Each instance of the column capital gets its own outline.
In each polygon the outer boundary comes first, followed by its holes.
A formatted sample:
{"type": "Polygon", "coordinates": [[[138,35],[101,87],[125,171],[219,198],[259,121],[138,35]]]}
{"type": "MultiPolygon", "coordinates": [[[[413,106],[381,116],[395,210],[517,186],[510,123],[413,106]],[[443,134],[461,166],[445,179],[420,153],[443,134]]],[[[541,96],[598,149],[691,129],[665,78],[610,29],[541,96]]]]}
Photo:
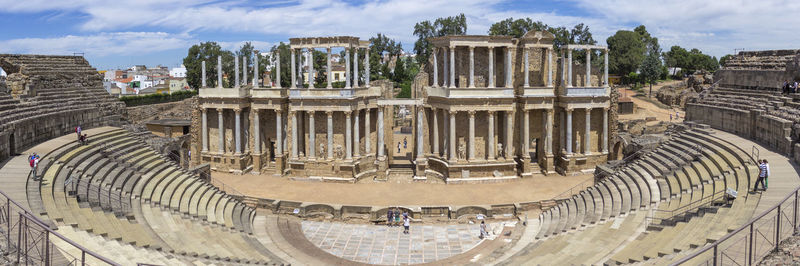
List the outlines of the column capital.
{"type": "Polygon", "coordinates": [[[280,114],[284,111],[281,109],[274,109],[274,112],[278,113],[276,114],[280,114]]]}
{"type": "Polygon", "coordinates": [[[241,113],[242,109],[240,108],[234,108],[234,112],[238,113],[237,114],[241,113]]]}
{"type": "Polygon", "coordinates": [[[495,114],[496,111],[494,110],[488,110],[487,112],[489,116],[490,114],[490,116],[495,114]]]}
{"type": "Polygon", "coordinates": [[[448,110],[448,113],[451,115],[457,115],[457,112],[459,111],[453,110],[448,110]]]}
{"type": "Polygon", "coordinates": [[[611,107],[604,107],[602,108],[604,112],[608,112],[610,108],[611,107]]]}
{"type": "Polygon", "coordinates": [[[316,111],[314,110],[310,110],[306,112],[308,113],[308,114],[313,116],[314,115],[316,111]]]}
{"type": "Polygon", "coordinates": [[[352,111],[348,110],[349,111],[344,111],[345,115],[349,117],[352,115],[352,111]]]}
{"type": "Polygon", "coordinates": [[[201,108],[201,112],[203,113],[207,113],[207,108],[201,108]]]}
{"type": "Polygon", "coordinates": [[[476,111],[474,110],[469,110],[468,113],[470,118],[474,118],[474,117],[476,113],[476,111]]]}
{"type": "Polygon", "coordinates": [[[585,112],[592,112],[590,111],[594,108],[589,107],[584,109],[587,111],[585,112]]]}
{"type": "Polygon", "coordinates": [[[224,110],[224,108],[216,108],[216,111],[219,112],[223,112],[224,110]]]}
{"type": "Polygon", "coordinates": [[[552,109],[546,109],[546,111],[548,114],[549,115],[553,114],[554,110],[552,109]]]}
{"type": "Polygon", "coordinates": [[[473,51],[475,48],[475,46],[471,45],[469,46],[468,46],[470,51],[473,51]]]}
{"type": "Polygon", "coordinates": [[[564,108],[566,112],[571,113],[573,110],[573,108],[571,107],[566,107],[564,108]]]}
{"type": "Polygon", "coordinates": [[[295,116],[297,112],[296,110],[291,110],[288,112],[289,116],[295,116]]]}
{"type": "Polygon", "coordinates": [[[328,117],[332,117],[333,115],[333,111],[325,111],[325,112],[328,117]]]}
{"type": "Polygon", "coordinates": [[[455,45],[451,45],[448,47],[452,50],[453,50],[457,47],[455,45]]]}
{"type": "Polygon", "coordinates": [[[487,48],[487,49],[491,49],[489,50],[496,48],[492,45],[488,45],[487,48]]]}

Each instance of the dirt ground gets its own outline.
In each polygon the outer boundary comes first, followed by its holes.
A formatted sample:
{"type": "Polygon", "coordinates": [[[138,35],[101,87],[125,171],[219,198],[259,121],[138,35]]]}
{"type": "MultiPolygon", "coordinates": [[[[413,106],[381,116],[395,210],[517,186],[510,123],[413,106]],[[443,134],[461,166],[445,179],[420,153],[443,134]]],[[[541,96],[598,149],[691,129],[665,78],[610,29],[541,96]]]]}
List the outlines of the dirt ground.
{"type": "MultiPolygon", "coordinates": [[[[673,114],[672,122],[678,122],[683,121],[685,114],[684,110],[679,108],[671,108],[665,109],[660,107],[653,103],[638,97],[632,97],[637,94],[635,91],[631,90],[627,87],[622,87],[619,93],[629,97],[633,101],[636,108],[633,114],[620,115],[618,120],[624,121],[640,119],[644,119],[648,117],[655,117],[657,121],[653,122],[649,123],[656,123],[659,121],[663,121],[670,122],[670,114],[673,114]],[[675,117],[676,112],[679,114],[679,118],[675,117]]],[[[679,80],[674,81],[670,81],[659,83],[653,86],[653,96],[662,86],[677,84],[683,81],[679,80]]],[[[649,86],[644,89],[649,92],[649,86]]],[[[657,101],[654,95],[652,100],[657,101]]]]}
{"type": "Polygon", "coordinates": [[[501,183],[477,184],[380,183],[331,183],[287,180],[287,178],[246,174],[240,175],[213,172],[211,177],[219,181],[245,195],[263,198],[296,201],[354,205],[423,205],[427,206],[444,205],[477,205],[539,201],[550,199],[580,184],[588,186],[591,182],[583,182],[594,178],[591,174],[572,176],[555,175],[536,177],[501,183]]]}

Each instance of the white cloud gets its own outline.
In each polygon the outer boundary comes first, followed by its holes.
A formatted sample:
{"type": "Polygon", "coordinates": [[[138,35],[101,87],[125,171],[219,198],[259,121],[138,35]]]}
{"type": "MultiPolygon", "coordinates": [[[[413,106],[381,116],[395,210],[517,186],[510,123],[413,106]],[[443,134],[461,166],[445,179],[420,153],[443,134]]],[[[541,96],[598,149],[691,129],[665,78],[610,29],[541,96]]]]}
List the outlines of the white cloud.
{"type": "Polygon", "coordinates": [[[113,33],[102,33],[81,36],[71,35],[53,38],[25,38],[0,41],[0,52],[43,54],[61,54],[84,53],[95,56],[126,55],[146,54],[174,49],[184,49],[193,43],[189,36],[184,34],[172,34],[161,32],[115,32],[113,33]]]}

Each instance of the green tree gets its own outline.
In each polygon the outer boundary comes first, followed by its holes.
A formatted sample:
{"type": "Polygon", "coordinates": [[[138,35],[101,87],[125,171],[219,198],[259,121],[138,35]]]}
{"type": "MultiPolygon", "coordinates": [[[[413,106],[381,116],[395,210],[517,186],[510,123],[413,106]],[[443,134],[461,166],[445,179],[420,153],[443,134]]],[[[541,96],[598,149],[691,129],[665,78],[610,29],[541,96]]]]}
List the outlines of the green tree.
{"type": "Polygon", "coordinates": [[[511,36],[517,38],[524,36],[527,32],[532,31],[544,31],[548,30],[548,25],[540,21],[534,21],[529,18],[519,19],[507,18],[507,19],[497,22],[492,25],[489,30],[489,35],[504,35],[511,36]]]}
{"type": "Polygon", "coordinates": [[[634,33],[635,32],[640,35],[641,41],[644,45],[646,49],[646,53],[650,53],[652,51],[660,51],[660,47],[658,43],[658,38],[652,37],[649,32],[647,32],[646,28],[644,25],[640,25],[634,29],[634,33]]]}
{"type": "Polygon", "coordinates": [[[427,21],[423,21],[415,24],[414,29],[414,35],[418,37],[418,39],[415,43],[414,49],[418,64],[426,64],[433,46],[430,42],[429,38],[451,35],[462,35],[466,34],[467,27],[465,15],[463,13],[455,16],[443,18],[438,18],[433,22],[427,21]]]}
{"type": "MultiPolygon", "coordinates": [[[[670,50],[663,55],[665,62],[668,67],[675,67],[685,69],[689,67],[690,63],[690,53],[685,49],[681,47],[676,45],[671,47],[670,50]]],[[[674,75],[677,73],[670,73],[674,75]]]]}
{"type": "Polygon", "coordinates": [[[390,78],[391,74],[388,70],[388,62],[382,64],[382,59],[385,54],[391,57],[401,56],[402,52],[402,44],[392,39],[385,35],[378,33],[376,37],[370,38],[370,57],[369,61],[370,65],[370,74],[371,80],[385,79],[390,78]]]}
{"type": "Polygon", "coordinates": [[[607,41],[609,52],[609,72],[620,75],[627,75],[628,73],[635,72],[639,67],[645,56],[645,47],[641,40],[640,34],[632,31],[622,30],[618,30],[614,35],[609,37],[607,41]]]}
{"type": "MultiPolygon", "coordinates": [[[[280,83],[282,87],[289,87],[291,84],[291,60],[290,45],[281,42],[278,44],[273,46],[270,50],[271,56],[262,56],[259,62],[259,73],[261,78],[264,78],[263,73],[266,71],[267,65],[273,65],[276,59],[274,55],[279,55],[280,63],[280,83]]],[[[277,72],[274,68],[270,74],[270,78],[274,83],[277,79],[276,76],[277,72]]]]}
{"type": "Polygon", "coordinates": [[[650,89],[648,97],[652,97],[652,86],[655,81],[661,76],[662,70],[662,63],[660,57],[660,51],[655,51],[649,52],[642,63],[640,70],[641,75],[644,80],[650,84],[650,89]]]}
{"type": "MultiPolygon", "coordinates": [[[[189,48],[187,56],[183,59],[183,63],[187,70],[187,82],[191,88],[200,88],[202,85],[202,69],[201,65],[204,60],[206,63],[206,78],[207,86],[212,87],[217,86],[217,64],[218,56],[223,56],[223,73],[232,73],[233,69],[233,52],[222,50],[221,46],[215,42],[203,42],[199,44],[196,44],[189,48]]],[[[230,84],[223,82],[223,86],[229,86],[230,84]]]]}
{"type": "Polygon", "coordinates": [[[719,59],[719,64],[720,66],[724,66],[727,62],[729,60],[733,58],[733,55],[729,54],[727,54],[725,55],[719,59]]]}

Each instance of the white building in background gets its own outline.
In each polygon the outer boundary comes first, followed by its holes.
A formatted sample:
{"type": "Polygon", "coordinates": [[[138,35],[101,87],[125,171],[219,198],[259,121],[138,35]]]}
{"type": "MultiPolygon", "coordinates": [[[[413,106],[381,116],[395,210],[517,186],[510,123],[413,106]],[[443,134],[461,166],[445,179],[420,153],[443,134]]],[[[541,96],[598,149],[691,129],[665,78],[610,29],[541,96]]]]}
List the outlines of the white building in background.
{"type": "Polygon", "coordinates": [[[169,74],[170,77],[177,78],[185,78],[186,76],[187,71],[185,66],[183,64],[179,67],[178,67],[170,69],[169,74]]]}

